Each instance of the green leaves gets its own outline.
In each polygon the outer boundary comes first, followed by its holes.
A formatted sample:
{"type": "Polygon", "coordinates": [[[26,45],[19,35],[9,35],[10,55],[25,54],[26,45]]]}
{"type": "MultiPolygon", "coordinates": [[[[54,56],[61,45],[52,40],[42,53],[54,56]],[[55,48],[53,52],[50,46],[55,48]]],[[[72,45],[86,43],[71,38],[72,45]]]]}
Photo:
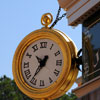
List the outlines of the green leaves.
{"type": "MultiPolygon", "coordinates": [[[[19,90],[14,81],[15,80],[12,80],[4,75],[4,76],[0,78],[0,100],[34,100],[30,98],[25,95],[19,90]]],[[[74,94],[70,93],[69,93],[67,94],[66,94],[61,97],[55,100],[76,100],[77,98],[74,94]]]]}
{"type": "Polygon", "coordinates": [[[70,93],[66,94],[65,94],[61,97],[55,100],[76,100],[77,98],[74,94],[70,93]]]}
{"type": "Polygon", "coordinates": [[[20,91],[16,85],[14,81],[15,80],[12,80],[9,78],[5,76],[4,76],[0,78],[0,100],[33,100],[29,98],[20,91]]]}

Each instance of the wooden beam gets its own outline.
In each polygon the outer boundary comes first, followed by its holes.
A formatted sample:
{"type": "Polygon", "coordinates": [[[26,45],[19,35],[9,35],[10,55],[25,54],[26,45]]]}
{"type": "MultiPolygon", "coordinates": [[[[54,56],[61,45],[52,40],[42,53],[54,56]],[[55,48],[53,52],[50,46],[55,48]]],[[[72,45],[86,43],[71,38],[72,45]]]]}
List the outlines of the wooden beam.
{"type": "Polygon", "coordinates": [[[94,79],[90,81],[85,83],[81,86],[71,91],[74,93],[75,93],[78,98],[79,98],[86,95],[87,94],[97,89],[98,88],[100,88],[100,76],[99,76],[94,79]]]}

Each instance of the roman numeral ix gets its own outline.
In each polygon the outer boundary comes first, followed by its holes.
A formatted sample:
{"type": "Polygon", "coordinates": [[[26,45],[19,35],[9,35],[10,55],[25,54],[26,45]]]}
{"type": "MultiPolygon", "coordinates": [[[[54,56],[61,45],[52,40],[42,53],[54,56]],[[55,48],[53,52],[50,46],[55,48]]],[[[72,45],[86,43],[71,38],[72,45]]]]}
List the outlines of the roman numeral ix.
{"type": "Polygon", "coordinates": [[[62,60],[56,60],[56,66],[62,66],[62,60]]]}

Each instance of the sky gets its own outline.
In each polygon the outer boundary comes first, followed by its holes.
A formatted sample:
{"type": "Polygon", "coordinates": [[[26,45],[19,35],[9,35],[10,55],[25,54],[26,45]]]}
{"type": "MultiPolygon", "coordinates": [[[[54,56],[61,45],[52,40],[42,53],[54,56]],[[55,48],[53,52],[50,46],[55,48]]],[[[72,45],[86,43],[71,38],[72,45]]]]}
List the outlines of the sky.
{"type": "MultiPolygon", "coordinates": [[[[5,75],[13,79],[12,70],[12,62],[15,51],[18,45],[24,37],[30,33],[31,32],[41,28],[42,27],[41,22],[41,17],[44,13],[48,13],[48,12],[52,14],[54,19],[55,19],[59,6],[58,1],[56,0],[0,0],[0,76],[1,78],[4,74],[5,75]]],[[[63,32],[72,39],[74,43],[75,43],[78,49],[79,50],[82,46],[82,30],[81,25],[77,25],[79,26],[73,28],[72,26],[68,26],[68,20],[65,16],[62,20],[60,20],[54,28],[55,29],[57,29],[63,32]]],[[[62,8],[60,16],[61,15],[66,12],[63,9],[62,8]]],[[[75,85],[71,88],[75,88],[77,86],[75,85]]],[[[82,74],[80,73],[77,75],[79,76],[82,74]]]]}

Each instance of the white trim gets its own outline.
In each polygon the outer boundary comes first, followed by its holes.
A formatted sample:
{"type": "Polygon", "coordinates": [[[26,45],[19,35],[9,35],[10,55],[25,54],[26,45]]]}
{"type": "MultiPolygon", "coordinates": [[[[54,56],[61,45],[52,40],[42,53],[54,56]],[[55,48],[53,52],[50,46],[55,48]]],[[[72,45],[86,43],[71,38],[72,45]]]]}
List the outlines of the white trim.
{"type": "Polygon", "coordinates": [[[75,93],[78,98],[79,98],[86,95],[87,94],[99,88],[100,88],[100,76],[97,77],[85,83],[79,87],[71,91],[74,93],[75,93]]]}
{"type": "Polygon", "coordinates": [[[95,13],[96,10],[100,9],[100,0],[58,0],[60,6],[67,11],[68,24],[72,26],[75,26],[83,22],[87,17],[91,16],[91,14],[95,13]]]}
{"type": "Polygon", "coordinates": [[[100,67],[98,70],[92,71],[94,72],[87,74],[89,75],[85,75],[88,77],[93,74],[99,71],[100,71],[100,67]]]}
{"type": "Polygon", "coordinates": [[[72,11],[68,11],[67,15],[71,17],[68,17],[68,21],[69,25],[80,24],[81,23],[88,17],[93,13],[94,13],[96,9],[94,8],[95,9],[94,12],[92,11],[89,16],[89,13],[90,11],[95,5],[100,4],[100,0],[91,0],[88,2],[78,10],[71,15],[69,15],[69,12],[74,12],[72,11]],[[84,15],[87,13],[87,16],[84,15]],[[81,18],[84,17],[83,19],[81,18]]]}
{"type": "Polygon", "coordinates": [[[67,11],[67,17],[70,17],[73,13],[77,12],[77,10],[82,8],[84,5],[85,4],[91,0],[80,0],[80,2],[77,2],[71,9],[67,11]]]}

